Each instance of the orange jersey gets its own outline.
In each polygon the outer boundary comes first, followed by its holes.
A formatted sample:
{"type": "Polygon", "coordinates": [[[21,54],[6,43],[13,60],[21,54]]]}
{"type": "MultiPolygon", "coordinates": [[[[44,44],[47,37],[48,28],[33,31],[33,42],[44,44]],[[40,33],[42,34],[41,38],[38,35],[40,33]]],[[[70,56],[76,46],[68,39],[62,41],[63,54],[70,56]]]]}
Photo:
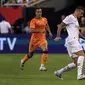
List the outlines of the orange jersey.
{"type": "MultiPolygon", "coordinates": [[[[33,18],[30,23],[30,29],[35,29],[39,31],[40,30],[46,31],[46,28],[45,30],[47,23],[48,25],[47,19],[43,17],[41,19],[33,18]]],[[[35,40],[39,41],[43,41],[46,40],[46,33],[32,33],[31,41],[35,41],[35,40]]]]}

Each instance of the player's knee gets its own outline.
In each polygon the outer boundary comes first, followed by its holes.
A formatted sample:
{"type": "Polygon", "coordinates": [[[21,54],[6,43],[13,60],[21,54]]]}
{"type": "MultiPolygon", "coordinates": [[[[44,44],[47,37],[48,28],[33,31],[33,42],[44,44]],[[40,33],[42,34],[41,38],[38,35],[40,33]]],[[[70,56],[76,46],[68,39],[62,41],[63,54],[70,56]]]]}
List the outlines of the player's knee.
{"type": "Polygon", "coordinates": [[[35,52],[32,52],[28,54],[28,58],[32,58],[32,57],[34,53],[35,52]]]}
{"type": "Polygon", "coordinates": [[[78,56],[76,56],[78,55],[74,56],[73,60],[75,65],[77,66],[77,64],[78,56]]]}
{"type": "Polygon", "coordinates": [[[43,51],[43,53],[48,54],[48,50],[44,50],[46,51],[43,51]]]}
{"type": "Polygon", "coordinates": [[[80,51],[76,53],[78,54],[76,55],[80,56],[84,56],[85,55],[83,50],[80,51]]]}
{"type": "Polygon", "coordinates": [[[32,58],[33,55],[31,54],[30,53],[28,57],[31,58],[32,58]]]}

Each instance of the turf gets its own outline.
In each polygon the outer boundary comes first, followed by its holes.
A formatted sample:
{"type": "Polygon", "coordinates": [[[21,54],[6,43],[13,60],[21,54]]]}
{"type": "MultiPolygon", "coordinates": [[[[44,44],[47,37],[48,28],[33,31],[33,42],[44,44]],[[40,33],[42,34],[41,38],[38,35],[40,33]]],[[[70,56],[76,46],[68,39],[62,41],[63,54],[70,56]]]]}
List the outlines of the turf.
{"type": "MultiPolygon", "coordinates": [[[[71,62],[71,61],[68,56],[67,54],[49,54],[48,60],[46,64],[46,67],[49,69],[46,71],[39,71],[39,69],[41,58],[41,54],[35,54],[32,59],[30,59],[27,63],[26,61],[25,66],[23,72],[22,69],[21,71],[19,66],[20,62],[20,59],[23,58],[24,54],[0,54],[0,85],[83,85],[85,84],[85,80],[76,80],[76,69],[74,69],[71,71],[64,73],[63,76],[64,80],[58,80],[54,74],[54,71],[58,69],[59,69],[64,66],[70,62],[71,62]]],[[[85,65],[83,70],[84,72],[85,74],[85,65]]]]}

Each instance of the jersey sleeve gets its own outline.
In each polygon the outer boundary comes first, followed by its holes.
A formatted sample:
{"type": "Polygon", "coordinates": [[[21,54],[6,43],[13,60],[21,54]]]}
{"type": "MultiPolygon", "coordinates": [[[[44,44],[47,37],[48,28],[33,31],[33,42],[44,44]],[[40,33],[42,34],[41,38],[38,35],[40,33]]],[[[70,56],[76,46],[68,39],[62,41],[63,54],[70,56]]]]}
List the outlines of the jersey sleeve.
{"type": "Polygon", "coordinates": [[[30,29],[35,28],[35,20],[33,18],[30,23],[30,29]]]}
{"type": "Polygon", "coordinates": [[[63,20],[63,23],[67,24],[66,25],[70,24],[72,19],[70,18],[72,17],[68,16],[63,20]]]}

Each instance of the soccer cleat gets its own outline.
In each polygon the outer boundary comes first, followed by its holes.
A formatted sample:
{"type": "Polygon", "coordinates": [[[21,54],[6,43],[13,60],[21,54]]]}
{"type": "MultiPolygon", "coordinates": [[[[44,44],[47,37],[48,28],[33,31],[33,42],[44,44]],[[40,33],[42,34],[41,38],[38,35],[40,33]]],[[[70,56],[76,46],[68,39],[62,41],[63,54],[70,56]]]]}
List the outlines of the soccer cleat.
{"type": "Polygon", "coordinates": [[[22,60],[21,59],[20,65],[20,69],[23,70],[24,68],[24,64],[22,60]]]}
{"type": "Polygon", "coordinates": [[[43,66],[42,66],[38,69],[41,71],[47,71],[47,68],[43,66]]]}
{"type": "Polygon", "coordinates": [[[79,76],[78,75],[77,80],[80,80],[85,79],[85,75],[83,74],[79,76]]]}
{"type": "Polygon", "coordinates": [[[63,80],[62,75],[63,74],[61,74],[57,71],[54,72],[54,73],[57,77],[58,79],[63,80]]]}

